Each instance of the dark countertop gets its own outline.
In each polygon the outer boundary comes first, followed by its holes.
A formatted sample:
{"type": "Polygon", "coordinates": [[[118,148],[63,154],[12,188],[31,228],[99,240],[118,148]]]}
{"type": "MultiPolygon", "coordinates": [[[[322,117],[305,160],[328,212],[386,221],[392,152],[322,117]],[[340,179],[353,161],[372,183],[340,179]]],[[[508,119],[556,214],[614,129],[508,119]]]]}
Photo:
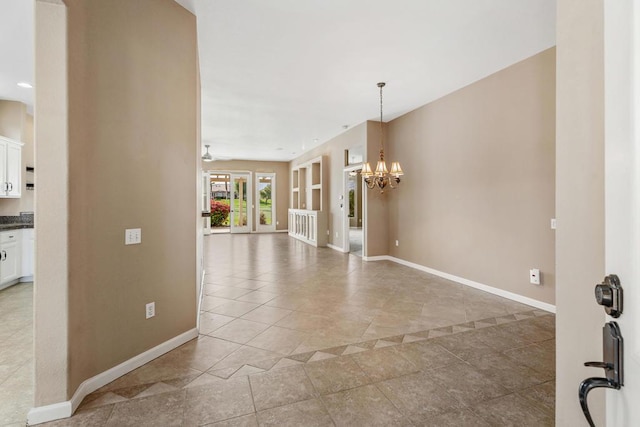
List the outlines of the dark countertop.
{"type": "Polygon", "coordinates": [[[20,229],[25,229],[34,228],[34,224],[28,223],[13,223],[11,224],[0,224],[0,231],[6,231],[20,229]]]}

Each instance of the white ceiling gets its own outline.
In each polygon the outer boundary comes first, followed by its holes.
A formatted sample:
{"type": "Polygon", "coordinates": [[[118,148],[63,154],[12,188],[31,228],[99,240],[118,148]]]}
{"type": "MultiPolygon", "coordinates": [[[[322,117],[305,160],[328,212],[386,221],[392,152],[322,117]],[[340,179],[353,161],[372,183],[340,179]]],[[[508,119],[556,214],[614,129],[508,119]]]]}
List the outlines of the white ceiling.
{"type": "MultiPolygon", "coordinates": [[[[385,122],[392,119],[554,45],[555,41],[555,0],[200,0],[175,0],[197,15],[202,89],[202,139],[216,158],[271,160],[289,160],[343,132],[343,125],[353,126],[380,117],[377,82],[385,80],[384,99],[385,122]]],[[[33,91],[15,86],[20,81],[33,82],[33,0],[0,0],[0,99],[19,100],[33,107],[33,91]]]]}
{"type": "Polygon", "coordinates": [[[352,126],[379,117],[378,81],[385,81],[384,96],[385,122],[554,45],[555,41],[555,0],[180,0],[176,0],[197,15],[202,91],[202,144],[210,144],[213,156],[240,159],[289,160],[343,132],[343,125],[352,126]]]}
{"type": "Polygon", "coordinates": [[[33,89],[27,89],[16,86],[20,82],[34,83],[34,1],[24,0],[0,0],[0,99],[20,101],[28,105],[29,111],[33,111],[33,102],[34,96],[33,89]]]}

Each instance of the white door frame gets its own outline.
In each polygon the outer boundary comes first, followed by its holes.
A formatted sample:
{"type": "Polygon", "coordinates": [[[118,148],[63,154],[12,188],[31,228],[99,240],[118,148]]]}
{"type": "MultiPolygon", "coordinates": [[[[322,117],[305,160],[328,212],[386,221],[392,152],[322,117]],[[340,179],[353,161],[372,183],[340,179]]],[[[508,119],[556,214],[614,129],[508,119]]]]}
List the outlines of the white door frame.
{"type": "MultiPolygon", "coordinates": [[[[210,173],[207,171],[202,171],[201,178],[201,186],[200,190],[202,203],[202,213],[211,211],[211,186],[210,173]]],[[[200,221],[203,221],[203,231],[204,235],[211,235],[211,222],[210,218],[202,217],[200,221]]]]}
{"type": "Polygon", "coordinates": [[[639,425],[640,419],[640,301],[640,79],[640,0],[604,0],[605,126],[605,265],[607,274],[618,274],[624,291],[623,314],[617,319],[606,318],[605,322],[614,320],[619,324],[624,341],[624,386],[619,390],[606,390],[606,412],[607,426],[612,427],[639,425]]]}
{"type": "Polygon", "coordinates": [[[275,232],[276,230],[277,208],[276,203],[276,173],[270,172],[256,172],[255,177],[255,197],[256,203],[255,216],[256,232],[275,232]],[[272,221],[271,225],[264,225],[260,224],[260,200],[259,178],[262,176],[267,176],[271,178],[271,191],[272,213],[272,221]]]}
{"type": "MultiPolygon", "coordinates": [[[[349,230],[350,228],[348,212],[348,189],[349,173],[363,168],[361,163],[356,165],[352,165],[344,168],[343,173],[343,196],[342,205],[343,229],[343,237],[342,252],[349,253],[350,251],[349,230]]],[[[361,215],[363,220],[362,223],[362,230],[363,240],[362,244],[363,248],[363,255],[364,257],[365,239],[366,232],[365,231],[366,217],[365,213],[366,211],[364,195],[364,185],[362,185],[363,190],[361,195],[362,199],[362,210],[361,215]]]]}
{"type": "MultiPolygon", "coordinates": [[[[210,169],[206,171],[209,175],[229,175],[230,187],[232,183],[232,174],[241,175],[247,174],[249,177],[248,182],[251,183],[248,187],[249,194],[247,202],[251,210],[253,210],[253,206],[251,203],[252,197],[250,188],[252,188],[253,174],[251,171],[243,170],[230,170],[226,169],[222,170],[212,170],[210,169]]],[[[231,212],[230,213],[229,220],[231,225],[229,226],[230,232],[233,232],[231,212]]],[[[252,225],[248,223],[249,231],[241,231],[246,233],[251,232],[253,229],[252,225]]],[[[248,218],[252,218],[253,214],[249,214],[248,218]]],[[[230,205],[232,200],[232,197],[230,197],[230,205]]],[[[236,233],[240,233],[237,230],[236,233]]]]}

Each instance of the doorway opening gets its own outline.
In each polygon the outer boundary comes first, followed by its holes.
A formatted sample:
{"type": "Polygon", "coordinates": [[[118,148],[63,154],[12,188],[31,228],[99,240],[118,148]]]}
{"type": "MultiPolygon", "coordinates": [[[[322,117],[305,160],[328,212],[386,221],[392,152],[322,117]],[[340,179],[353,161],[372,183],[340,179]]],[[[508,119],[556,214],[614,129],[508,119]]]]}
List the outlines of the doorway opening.
{"type": "Polygon", "coordinates": [[[251,172],[219,171],[209,171],[210,181],[210,185],[209,189],[211,198],[211,234],[230,233],[250,233],[252,229],[251,211],[252,207],[252,195],[251,172]]]}
{"type": "Polygon", "coordinates": [[[363,230],[364,218],[363,188],[362,184],[361,165],[356,165],[344,169],[344,191],[345,197],[343,210],[344,214],[343,222],[344,224],[344,238],[343,251],[361,257],[363,256],[364,236],[363,230]]]}

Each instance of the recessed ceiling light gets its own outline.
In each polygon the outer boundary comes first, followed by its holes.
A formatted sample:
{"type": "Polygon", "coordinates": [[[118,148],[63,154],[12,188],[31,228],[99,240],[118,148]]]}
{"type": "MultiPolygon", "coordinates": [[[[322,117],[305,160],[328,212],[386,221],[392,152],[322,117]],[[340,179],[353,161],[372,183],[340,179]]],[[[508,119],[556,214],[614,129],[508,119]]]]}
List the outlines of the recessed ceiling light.
{"type": "Polygon", "coordinates": [[[30,89],[34,87],[29,83],[25,82],[20,82],[16,84],[18,85],[17,86],[24,88],[28,88],[30,89]]]}
{"type": "Polygon", "coordinates": [[[284,149],[281,147],[277,148],[276,147],[276,151],[281,151],[284,149]]]}
{"type": "Polygon", "coordinates": [[[320,139],[317,138],[313,139],[314,144],[315,143],[318,143],[320,141],[318,140],[320,139]]]}
{"type": "Polygon", "coordinates": [[[347,129],[349,128],[349,125],[343,125],[342,128],[346,130],[347,129]]]}

